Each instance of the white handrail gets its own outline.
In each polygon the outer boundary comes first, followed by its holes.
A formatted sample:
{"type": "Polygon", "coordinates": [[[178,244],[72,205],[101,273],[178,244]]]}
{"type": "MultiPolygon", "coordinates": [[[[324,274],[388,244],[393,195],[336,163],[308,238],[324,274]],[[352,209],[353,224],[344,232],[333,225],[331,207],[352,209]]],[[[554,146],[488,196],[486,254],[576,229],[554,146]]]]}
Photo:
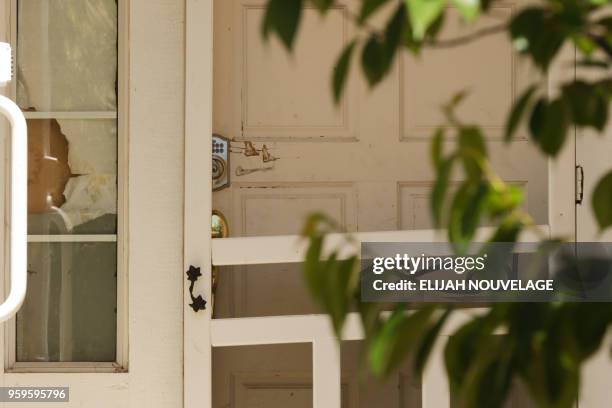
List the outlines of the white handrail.
{"type": "Polygon", "coordinates": [[[27,148],[27,129],[25,117],[18,106],[10,99],[0,95],[0,112],[8,118],[11,126],[11,175],[10,194],[11,198],[10,237],[10,283],[11,289],[7,298],[0,306],[0,322],[10,319],[19,309],[24,301],[27,285],[27,161],[28,157],[27,148]]]}

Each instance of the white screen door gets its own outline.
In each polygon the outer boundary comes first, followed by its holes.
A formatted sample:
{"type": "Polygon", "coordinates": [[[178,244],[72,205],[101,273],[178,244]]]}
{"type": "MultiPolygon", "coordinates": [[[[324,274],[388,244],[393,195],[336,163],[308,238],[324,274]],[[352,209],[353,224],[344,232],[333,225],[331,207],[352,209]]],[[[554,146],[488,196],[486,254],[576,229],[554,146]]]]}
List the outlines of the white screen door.
{"type": "MultiPolygon", "coordinates": [[[[571,145],[553,165],[542,158],[525,137],[508,146],[500,140],[506,113],[521,89],[536,80],[559,80],[560,72],[547,79],[538,78],[536,70],[520,61],[503,35],[491,37],[459,49],[426,52],[419,61],[406,54],[399,58],[387,80],[375,90],[369,89],[355,68],[343,102],[336,108],[331,101],[329,78],[335,59],[355,32],[346,14],[356,2],[338,1],[327,18],[321,20],[313,9],[306,9],[294,54],[288,55],[275,40],[265,45],[259,33],[265,0],[187,1],[186,82],[185,271],[192,265],[201,268],[202,277],[194,285],[193,296],[201,295],[210,303],[205,311],[193,312],[189,282],[185,282],[185,407],[313,406],[319,408],[370,406],[368,401],[383,401],[387,407],[453,407],[445,380],[440,341],[423,379],[415,379],[401,369],[392,380],[393,388],[360,386],[354,366],[360,352],[353,346],[362,336],[357,316],[350,316],[341,347],[334,339],[326,317],[319,314],[304,288],[299,270],[305,247],[297,235],[307,214],[317,210],[327,213],[360,240],[425,242],[444,239],[444,235],[431,229],[427,198],[434,177],[428,160],[429,136],[442,119],[438,109],[454,92],[469,87],[471,94],[459,115],[484,127],[495,168],[505,180],[524,187],[527,193],[526,208],[545,231],[574,235],[574,153],[571,145]],[[212,193],[212,133],[229,138],[230,162],[225,165],[231,181],[228,188],[212,193]],[[224,213],[229,221],[230,238],[210,240],[210,215],[213,208],[224,213]],[[211,264],[218,268],[214,318],[211,312],[211,264]]],[[[518,0],[496,6],[496,15],[506,18],[524,3],[518,0]]],[[[451,37],[464,31],[451,11],[445,36],[451,37]]],[[[497,23],[493,17],[481,21],[482,26],[497,23]]],[[[478,310],[458,314],[458,321],[478,310]]]]}

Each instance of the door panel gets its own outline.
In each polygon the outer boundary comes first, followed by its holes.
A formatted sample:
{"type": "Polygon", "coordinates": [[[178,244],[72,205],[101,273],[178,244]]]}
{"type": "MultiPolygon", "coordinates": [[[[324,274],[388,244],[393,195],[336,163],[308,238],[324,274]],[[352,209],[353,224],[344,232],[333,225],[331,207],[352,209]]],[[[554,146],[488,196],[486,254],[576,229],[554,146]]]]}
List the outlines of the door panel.
{"type": "MultiPolygon", "coordinates": [[[[213,407],[231,406],[235,408],[268,408],[277,407],[312,408],[312,369],[311,348],[310,344],[290,344],[286,345],[216,348],[213,353],[213,407]]],[[[360,363],[361,341],[344,341],[342,345],[341,361],[342,365],[341,394],[341,408],[359,407],[417,408],[421,406],[420,381],[415,378],[408,363],[401,367],[396,376],[382,382],[371,380],[363,381],[360,363]]]]}
{"type": "MultiPolygon", "coordinates": [[[[213,193],[213,207],[227,215],[232,237],[299,234],[306,215],[319,210],[333,217],[347,231],[384,231],[431,228],[428,199],[434,177],[429,160],[429,137],[443,119],[439,108],[455,93],[466,88],[471,94],[457,111],[463,120],[484,126],[494,169],[507,181],[526,188],[526,207],[538,224],[548,224],[548,164],[520,131],[517,142],[507,146],[501,139],[506,115],[517,95],[526,85],[542,80],[532,68],[519,61],[503,33],[457,48],[428,50],[418,59],[403,52],[386,80],[373,90],[363,81],[356,58],[343,100],[335,107],[331,97],[330,76],[337,57],[356,32],[346,12],[359,4],[348,0],[338,1],[327,18],[321,19],[313,9],[306,9],[294,52],[289,55],[275,38],[264,44],[260,32],[265,0],[217,0],[214,4],[214,86],[213,131],[230,139],[230,187],[213,193]]],[[[215,317],[235,317],[317,313],[306,292],[298,264],[232,266],[220,268],[215,317]]],[[[411,407],[421,403],[401,393],[417,384],[404,370],[391,377],[388,387],[356,392],[354,399],[346,398],[353,368],[358,371],[359,353],[355,345],[343,346],[343,406],[385,406],[411,407]],[[378,403],[388,398],[388,405],[378,403]]],[[[254,348],[232,352],[228,349],[215,350],[213,374],[216,386],[213,406],[220,407],[230,399],[228,385],[237,372],[250,371],[259,352],[254,348]]],[[[258,390],[242,386],[241,406],[286,406],[288,398],[295,398],[295,406],[310,405],[298,377],[293,397],[277,388],[258,390]]],[[[483,18],[475,27],[466,27],[451,9],[444,37],[451,38],[498,23],[520,8],[523,0],[494,5],[494,17],[483,18]]],[[[293,364],[299,372],[311,372],[311,361],[306,350],[283,354],[282,363],[272,356],[263,366],[264,378],[274,371],[287,372],[277,364],[293,364]]],[[[392,10],[382,10],[379,22],[384,22],[392,10]]],[[[269,350],[281,350],[283,346],[270,346],[269,350]]],[[[366,389],[375,385],[366,381],[366,389]]]]}

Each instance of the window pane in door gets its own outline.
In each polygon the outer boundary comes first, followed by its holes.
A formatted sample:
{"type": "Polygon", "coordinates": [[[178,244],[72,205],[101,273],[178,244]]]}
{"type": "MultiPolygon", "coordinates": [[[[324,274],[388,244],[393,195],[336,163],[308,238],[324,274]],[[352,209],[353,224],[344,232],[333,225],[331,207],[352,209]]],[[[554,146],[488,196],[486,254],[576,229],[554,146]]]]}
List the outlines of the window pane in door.
{"type": "Polygon", "coordinates": [[[117,108],[116,86],[117,68],[117,6],[115,0],[64,0],[60,1],[38,0],[18,0],[17,51],[17,103],[24,109],[42,112],[49,111],[111,111],[117,108]]]}
{"type": "Polygon", "coordinates": [[[30,243],[28,251],[28,280],[27,297],[17,316],[17,361],[23,362],[72,361],[114,361],[116,346],[116,295],[117,291],[116,266],[116,243],[86,243],[30,243]]]}
{"type": "Polygon", "coordinates": [[[117,2],[113,0],[17,0],[15,52],[16,81],[15,98],[27,118],[28,130],[28,290],[25,302],[16,319],[15,362],[113,362],[117,360],[118,214],[118,162],[117,91],[118,65],[117,40],[117,2]]]}

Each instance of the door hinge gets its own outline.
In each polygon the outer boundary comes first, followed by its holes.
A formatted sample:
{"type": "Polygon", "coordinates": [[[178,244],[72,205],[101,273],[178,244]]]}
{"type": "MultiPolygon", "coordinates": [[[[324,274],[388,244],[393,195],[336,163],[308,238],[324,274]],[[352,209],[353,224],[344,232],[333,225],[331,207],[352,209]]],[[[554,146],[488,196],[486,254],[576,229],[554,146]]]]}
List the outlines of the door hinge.
{"type": "Polygon", "coordinates": [[[580,165],[576,165],[575,170],[575,204],[582,204],[583,200],[584,192],[584,168],[580,165]]]}

